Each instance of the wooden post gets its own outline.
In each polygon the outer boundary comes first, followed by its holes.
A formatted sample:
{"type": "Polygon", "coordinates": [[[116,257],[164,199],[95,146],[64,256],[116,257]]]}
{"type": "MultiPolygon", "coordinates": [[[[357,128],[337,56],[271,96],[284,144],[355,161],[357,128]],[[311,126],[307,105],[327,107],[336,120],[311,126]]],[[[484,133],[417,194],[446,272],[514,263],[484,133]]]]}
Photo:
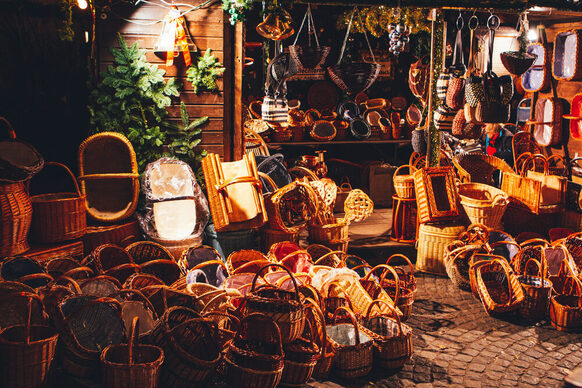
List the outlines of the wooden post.
{"type": "Polygon", "coordinates": [[[436,33],[438,13],[438,9],[431,9],[428,19],[431,21],[431,41],[430,52],[429,83],[428,104],[427,102],[428,110],[427,120],[428,136],[426,167],[438,166],[439,162],[440,144],[440,134],[433,121],[433,108],[434,100],[433,102],[434,73],[435,51],[436,33]]]}

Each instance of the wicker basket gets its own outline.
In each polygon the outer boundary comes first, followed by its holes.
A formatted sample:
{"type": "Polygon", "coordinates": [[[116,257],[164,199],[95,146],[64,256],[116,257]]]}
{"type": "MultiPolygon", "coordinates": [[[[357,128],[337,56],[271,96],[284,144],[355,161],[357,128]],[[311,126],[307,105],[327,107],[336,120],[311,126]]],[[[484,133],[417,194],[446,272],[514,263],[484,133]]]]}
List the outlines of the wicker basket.
{"type": "Polygon", "coordinates": [[[263,227],[261,230],[261,247],[263,251],[268,251],[272,245],[279,242],[288,241],[297,242],[299,238],[299,233],[289,233],[284,231],[267,228],[263,227]]]}
{"type": "Polygon", "coordinates": [[[391,305],[382,300],[376,300],[371,303],[361,325],[366,329],[365,333],[370,335],[374,341],[374,360],[377,365],[384,369],[393,369],[400,368],[409,361],[413,354],[412,331],[410,327],[402,323],[399,316],[391,305]],[[372,317],[370,317],[370,313],[375,304],[383,303],[391,310],[391,317],[383,314],[372,317]]]}
{"type": "Polygon", "coordinates": [[[217,328],[215,323],[202,318],[193,310],[183,307],[172,307],[167,310],[154,329],[152,335],[152,342],[163,349],[165,359],[162,369],[160,378],[167,386],[178,387],[190,387],[202,384],[214,373],[220,359],[220,350],[216,341],[216,334],[217,328]]]}
{"type": "Polygon", "coordinates": [[[32,176],[40,171],[43,167],[44,162],[42,157],[38,151],[31,145],[16,138],[16,134],[10,122],[5,118],[0,116],[0,122],[2,122],[8,131],[8,140],[0,141],[0,182],[21,182],[29,180],[32,176]]]}
{"type": "Polygon", "coordinates": [[[152,260],[160,260],[158,259],[178,261],[177,258],[174,258],[169,250],[160,244],[154,242],[148,241],[139,241],[129,245],[124,249],[129,253],[133,260],[136,264],[142,264],[152,260]]]}
{"type": "Polygon", "coordinates": [[[414,179],[413,174],[416,169],[410,165],[402,165],[394,172],[393,179],[394,189],[396,193],[399,198],[408,199],[415,198],[414,179]],[[409,174],[405,175],[399,175],[399,171],[404,168],[409,168],[409,174]]]}
{"type": "Polygon", "coordinates": [[[139,176],[136,155],[131,144],[127,138],[121,134],[113,132],[102,132],[89,137],[79,146],[79,179],[81,183],[81,191],[86,197],[86,204],[87,214],[94,219],[101,222],[114,222],[129,218],[136,211],[139,192],[139,176]]]}
{"type": "Polygon", "coordinates": [[[444,257],[446,247],[458,237],[465,230],[464,226],[456,224],[434,223],[436,224],[420,224],[418,232],[417,250],[416,270],[419,271],[442,275],[446,273],[444,257]]]}
{"type": "Polygon", "coordinates": [[[361,327],[357,321],[353,313],[348,309],[340,306],[334,314],[334,322],[337,317],[338,312],[345,312],[352,323],[343,323],[326,326],[326,329],[336,353],[333,365],[333,371],[339,378],[350,379],[366,376],[372,370],[373,356],[373,341],[368,334],[360,330],[361,327]],[[355,337],[354,344],[350,343],[350,337],[355,337]],[[354,335],[350,336],[349,332],[353,330],[354,335]]]}
{"type": "Polygon", "coordinates": [[[320,207],[317,196],[313,188],[309,184],[296,180],[290,184],[278,189],[272,194],[268,195],[265,199],[266,210],[269,215],[268,222],[271,229],[281,230],[288,233],[297,233],[305,226],[307,222],[319,212],[320,207]]]}
{"type": "Polygon", "coordinates": [[[32,239],[37,242],[42,243],[51,243],[65,241],[75,239],[82,236],[86,233],[85,196],[81,194],[75,178],[69,168],[62,164],[55,162],[46,162],[44,166],[53,165],[65,170],[72,180],[76,189],[75,193],[64,192],[60,193],[39,194],[30,197],[33,209],[33,216],[31,234],[32,239]]]}
{"type": "Polygon", "coordinates": [[[546,268],[542,268],[545,264],[545,258],[542,258],[542,265],[534,259],[530,259],[526,264],[526,271],[530,261],[536,264],[538,268],[538,276],[522,275],[518,277],[525,294],[525,298],[519,310],[519,313],[523,318],[534,321],[542,319],[547,315],[552,291],[552,284],[546,277],[546,268]]]}
{"type": "Polygon", "coordinates": [[[476,282],[480,298],[486,311],[490,315],[495,315],[504,313],[518,309],[526,296],[517,278],[505,260],[501,259],[494,259],[489,263],[479,266],[476,270],[476,282]]]}
{"type": "Polygon", "coordinates": [[[5,257],[19,254],[29,249],[27,238],[28,233],[31,226],[32,214],[32,207],[30,199],[25,188],[24,182],[16,183],[0,183],[0,257],[5,257]]]}
{"type": "Polygon", "coordinates": [[[146,388],[156,388],[158,384],[160,368],[164,360],[164,354],[161,348],[151,345],[138,345],[139,321],[139,317],[133,317],[128,345],[109,345],[101,354],[101,361],[103,377],[103,382],[106,387],[117,388],[135,387],[146,388]]]}
{"type": "Polygon", "coordinates": [[[576,291],[572,290],[560,295],[556,295],[551,298],[551,302],[549,312],[551,323],[553,327],[560,331],[573,332],[579,332],[582,327],[582,286],[579,279],[572,277],[568,277],[566,283],[576,284],[576,291]]]}
{"type": "Polygon", "coordinates": [[[489,185],[478,183],[463,183],[458,186],[460,201],[471,224],[477,223],[484,225],[492,229],[501,229],[501,220],[509,202],[507,194],[501,190],[489,185]]]}
{"type": "Polygon", "coordinates": [[[311,244],[320,244],[326,246],[335,251],[336,250],[347,251],[348,241],[349,243],[348,232],[348,224],[342,219],[336,218],[336,223],[323,225],[313,225],[309,224],[308,227],[309,239],[311,244]]]}
{"type": "MultiPolygon", "coordinates": [[[[317,333],[317,328],[312,324],[313,320],[307,320],[306,328],[309,328],[309,338],[298,337],[293,343],[287,344],[284,348],[285,357],[283,370],[281,380],[281,385],[293,385],[293,386],[306,384],[310,380],[318,361],[321,357],[324,348],[317,345],[316,339],[317,333]]],[[[320,343],[326,341],[323,337],[320,343]]]]}
{"type": "Polygon", "coordinates": [[[487,185],[492,184],[492,174],[497,170],[510,173],[514,171],[512,169],[507,163],[501,159],[493,156],[479,153],[466,153],[458,155],[453,158],[453,164],[457,170],[459,176],[462,182],[466,183],[473,182],[487,184],[487,185]]]}
{"type": "Polygon", "coordinates": [[[279,329],[275,322],[265,315],[255,313],[244,316],[240,327],[225,356],[226,368],[226,378],[231,386],[250,388],[275,388],[279,383],[282,375],[284,354],[282,349],[281,336],[279,329]],[[259,328],[264,329],[260,332],[259,328]]]}
{"type": "Polygon", "coordinates": [[[305,307],[301,301],[296,280],[292,273],[285,267],[279,264],[268,264],[258,271],[253,279],[251,290],[249,294],[245,297],[245,314],[257,312],[269,316],[278,325],[281,335],[281,341],[284,343],[289,343],[295,340],[303,331],[305,323],[305,307]],[[281,289],[271,288],[267,288],[257,289],[257,279],[264,271],[271,267],[275,267],[285,270],[290,277],[293,283],[295,292],[286,291],[281,289]]]}
{"type": "Polygon", "coordinates": [[[40,300],[38,295],[24,293],[28,298],[28,311],[26,325],[11,326],[0,331],[0,358],[2,362],[0,366],[0,377],[4,387],[36,387],[40,388],[52,386],[52,371],[57,343],[58,335],[52,327],[31,324],[32,306],[32,299],[40,300]]]}
{"type": "Polygon", "coordinates": [[[115,244],[124,247],[139,240],[140,238],[140,230],[137,220],[131,220],[121,224],[109,225],[96,225],[88,226],[86,234],[83,236],[84,252],[85,256],[89,254],[96,248],[104,244],[115,244]]]}

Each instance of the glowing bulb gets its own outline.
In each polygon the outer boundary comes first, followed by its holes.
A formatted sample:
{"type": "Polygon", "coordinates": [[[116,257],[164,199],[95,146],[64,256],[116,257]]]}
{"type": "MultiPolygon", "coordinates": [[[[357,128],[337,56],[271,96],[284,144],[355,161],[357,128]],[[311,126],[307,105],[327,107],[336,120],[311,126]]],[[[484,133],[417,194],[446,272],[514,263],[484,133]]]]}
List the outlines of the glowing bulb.
{"type": "Polygon", "coordinates": [[[79,8],[84,10],[85,9],[88,7],[88,3],[87,0],[77,0],[77,1],[79,8]]]}
{"type": "Polygon", "coordinates": [[[531,30],[530,28],[527,34],[527,38],[528,40],[533,42],[538,40],[538,37],[537,30],[532,28],[531,30]]]}

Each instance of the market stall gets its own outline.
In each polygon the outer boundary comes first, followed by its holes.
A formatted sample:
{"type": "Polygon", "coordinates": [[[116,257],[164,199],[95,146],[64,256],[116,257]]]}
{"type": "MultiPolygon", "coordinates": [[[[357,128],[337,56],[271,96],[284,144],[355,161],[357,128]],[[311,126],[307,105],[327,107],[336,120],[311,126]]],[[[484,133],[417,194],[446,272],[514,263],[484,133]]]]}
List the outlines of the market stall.
{"type": "MultiPolygon", "coordinates": [[[[89,62],[100,75],[89,88],[87,114],[92,135],[77,145],[77,167],[43,159],[42,144],[22,140],[9,119],[0,117],[9,139],[0,141],[0,378],[7,387],[83,386],[90,387],[224,386],[249,387],[310,386],[325,381],[342,384],[427,382],[472,385],[489,366],[473,354],[479,336],[488,338],[483,347],[497,345],[492,331],[529,332],[510,343],[518,347],[537,340],[548,355],[558,348],[548,337],[576,352],[582,327],[582,175],[578,164],[581,132],[582,14],[574,2],[485,1],[469,6],[463,1],[391,1],[384,5],[346,2],[223,2],[224,12],[212,1],[195,4],[148,0],[129,2],[74,1],[68,5],[88,10],[90,26],[83,25],[89,62]],[[389,215],[391,253],[354,254],[352,229],[367,223],[373,231],[379,211],[389,215]],[[470,362],[461,381],[437,369],[454,358],[470,362]],[[443,289],[452,300],[440,298],[443,289]]],[[[581,361],[560,368],[561,378],[581,361]]]]}

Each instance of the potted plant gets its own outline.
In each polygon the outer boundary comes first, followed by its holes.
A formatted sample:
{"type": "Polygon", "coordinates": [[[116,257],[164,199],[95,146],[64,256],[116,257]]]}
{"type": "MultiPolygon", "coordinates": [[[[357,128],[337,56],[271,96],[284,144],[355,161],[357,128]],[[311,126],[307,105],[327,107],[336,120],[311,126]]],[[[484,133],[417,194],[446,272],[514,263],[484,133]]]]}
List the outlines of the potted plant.
{"type": "Polygon", "coordinates": [[[519,51],[508,51],[500,53],[500,58],[502,63],[509,73],[519,76],[526,72],[533,64],[537,58],[537,55],[526,52],[527,44],[527,20],[526,22],[520,17],[519,25],[520,29],[517,39],[519,44],[519,51]]]}

